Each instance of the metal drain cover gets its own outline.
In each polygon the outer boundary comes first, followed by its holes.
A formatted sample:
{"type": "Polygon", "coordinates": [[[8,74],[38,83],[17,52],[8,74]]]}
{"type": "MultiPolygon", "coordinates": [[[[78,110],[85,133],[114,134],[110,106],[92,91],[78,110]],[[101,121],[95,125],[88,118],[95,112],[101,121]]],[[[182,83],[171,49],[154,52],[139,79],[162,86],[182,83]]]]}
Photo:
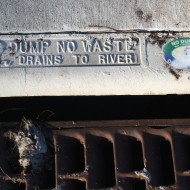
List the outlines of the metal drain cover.
{"type": "MultiPolygon", "coordinates": [[[[2,125],[0,139],[0,184],[2,188],[6,190],[13,189],[21,189],[25,190],[42,189],[87,190],[91,190],[95,189],[100,190],[123,190],[127,189],[132,190],[139,190],[175,189],[186,190],[190,188],[190,161],[190,153],[189,149],[190,143],[190,127],[185,124],[189,122],[178,122],[166,121],[167,125],[163,126],[163,121],[156,121],[147,122],[143,121],[138,121],[138,128],[134,122],[121,121],[87,122],[76,124],[76,128],[69,128],[67,122],[52,123],[46,124],[40,124],[40,128],[45,138],[49,150],[48,154],[44,154],[48,158],[40,171],[34,173],[23,171],[19,164],[20,160],[17,148],[8,135],[11,132],[16,130],[16,126],[2,125]],[[152,123],[158,125],[148,125],[152,123]]],[[[34,125],[39,127],[39,124],[34,125]]]]}

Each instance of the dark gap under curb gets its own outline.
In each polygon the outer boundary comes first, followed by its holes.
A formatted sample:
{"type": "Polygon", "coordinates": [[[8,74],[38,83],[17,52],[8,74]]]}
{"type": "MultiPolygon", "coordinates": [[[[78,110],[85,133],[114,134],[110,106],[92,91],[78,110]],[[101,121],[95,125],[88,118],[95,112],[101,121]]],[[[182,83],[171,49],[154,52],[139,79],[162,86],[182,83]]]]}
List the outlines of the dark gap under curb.
{"type": "Polygon", "coordinates": [[[0,121],[20,121],[23,116],[29,117],[33,120],[39,119],[38,120],[64,121],[87,120],[110,120],[133,119],[149,119],[190,118],[190,112],[186,111],[184,108],[190,107],[190,95],[165,95],[161,96],[157,95],[153,96],[151,95],[149,96],[79,96],[47,97],[20,97],[4,98],[0,98],[0,121]]]}

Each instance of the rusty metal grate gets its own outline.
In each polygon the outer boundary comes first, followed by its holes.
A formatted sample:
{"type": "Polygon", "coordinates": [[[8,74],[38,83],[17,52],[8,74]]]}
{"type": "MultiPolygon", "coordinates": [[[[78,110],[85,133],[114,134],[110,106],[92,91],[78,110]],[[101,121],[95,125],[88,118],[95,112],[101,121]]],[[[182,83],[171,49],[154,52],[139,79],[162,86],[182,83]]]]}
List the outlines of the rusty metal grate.
{"type": "Polygon", "coordinates": [[[169,127],[162,129],[154,129],[150,127],[133,128],[131,127],[120,127],[122,128],[90,129],[68,129],[60,131],[54,131],[54,137],[56,157],[56,185],[63,187],[67,190],[90,189],[128,190],[177,189],[185,190],[190,189],[190,171],[190,127],[169,127]]]}
{"type": "Polygon", "coordinates": [[[12,145],[6,139],[6,132],[12,129],[5,126],[1,128],[0,139],[0,188],[6,190],[12,189],[27,190],[47,189],[51,190],[55,189],[60,190],[135,190],[158,190],[162,189],[169,190],[190,190],[190,127],[187,125],[178,126],[179,122],[172,125],[172,122],[167,123],[167,125],[159,125],[158,121],[156,125],[150,125],[150,122],[138,122],[138,126],[132,126],[130,121],[125,126],[125,122],[115,122],[110,121],[106,122],[92,123],[90,122],[75,124],[75,128],[69,127],[68,123],[52,123],[46,127],[45,132],[46,139],[51,145],[51,150],[53,154],[52,162],[47,163],[53,166],[51,171],[45,170],[32,178],[24,177],[19,172],[18,163],[12,162],[11,158],[19,156],[8,151],[12,145]]]}

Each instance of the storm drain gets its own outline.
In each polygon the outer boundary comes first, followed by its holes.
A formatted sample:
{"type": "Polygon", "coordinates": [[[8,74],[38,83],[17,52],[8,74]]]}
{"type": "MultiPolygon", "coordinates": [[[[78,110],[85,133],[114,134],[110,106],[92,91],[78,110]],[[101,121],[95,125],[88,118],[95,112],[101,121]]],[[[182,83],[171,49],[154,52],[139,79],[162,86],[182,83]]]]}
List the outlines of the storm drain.
{"type": "Polygon", "coordinates": [[[63,129],[47,128],[41,127],[41,131],[44,135],[48,147],[48,151],[45,155],[48,159],[44,159],[45,164],[43,164],[40,170],[33,173],[27,171],[33,171],[29,168],[23,172],[22,168],[19,163],[19,156],[14,143],[9,140],[10,131],[16,129],[7,127],[1,128],[0,139],[0,189],[9,190],[9,189],[30,190],[46,189],[51,190],[130,190],[171,190],[173,189],[186,190],[190,189],[190,127],[182,126],[152,127],[148,126],[130,127],[123,127],[117,126],[113,127],[84,127],[78,128],[71,128],[63,129]]]}
{"type": "Polygon", "coordinates": [[[148,127],[141,127],[137,128],[123,127],[124,128],[94,129],[71,129],[59,131],[54,131],[54,140],[56,156],[55,162],[56,168],[56,186],[66,190],[84,190],[89,189],[122,190],[141,190],[164,189],[169,190],[175,189],[186,190],[190,189],[190,127],[169,127],[162,129],[155,129],[148,127]]]}

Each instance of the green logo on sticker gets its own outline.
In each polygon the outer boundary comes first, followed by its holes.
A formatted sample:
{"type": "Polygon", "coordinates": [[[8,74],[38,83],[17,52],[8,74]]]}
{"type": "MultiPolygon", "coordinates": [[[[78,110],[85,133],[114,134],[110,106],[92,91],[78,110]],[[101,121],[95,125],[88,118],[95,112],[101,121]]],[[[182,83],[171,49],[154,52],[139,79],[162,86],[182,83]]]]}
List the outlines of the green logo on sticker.
{"type": "Polygon", "coordinates": [[[163,48],[164,56],[165,60],[169,63],[168,64],[175,68],[180,69],[186,69],[190,70],[190,38],[179,38],[167,43],[163,48]]]}

